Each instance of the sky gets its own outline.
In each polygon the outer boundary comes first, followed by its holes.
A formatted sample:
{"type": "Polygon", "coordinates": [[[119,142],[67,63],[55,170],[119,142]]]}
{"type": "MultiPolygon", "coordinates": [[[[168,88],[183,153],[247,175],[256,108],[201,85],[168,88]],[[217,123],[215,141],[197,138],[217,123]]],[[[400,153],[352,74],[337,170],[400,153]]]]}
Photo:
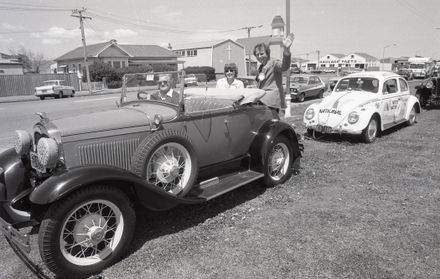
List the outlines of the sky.
{"type": "MultiPolygon", "coordinates": [[[[92,18],[85,20],[85,32],[87,44],[99,43],[115,39],[121,44],[154,44],[162,46],[182,46],[186,44],[216,40],[245,38],[248,34],[245,27],[263,25],[251,30],[251,36],[263,36],[271,34],[271,23],[274,16],[281,15],[286,22],[286,0],[97,0],[0,0],[0,52],[9,53],[22,47],[36,54],[41,54],[48,59],[54,59],[77,47],[82,45],[78,18],[72,16],[72,10],[86,8],[84,15],[92,18]]],[[[321,56],[330,53],[350,54],[356,52],[367,53],[378,58],[421,55],[440,59],[440,0],[290,0],[290,31],[296,35],[291,50],[293,56],[317,60],[318,50],[321,56]]]]}

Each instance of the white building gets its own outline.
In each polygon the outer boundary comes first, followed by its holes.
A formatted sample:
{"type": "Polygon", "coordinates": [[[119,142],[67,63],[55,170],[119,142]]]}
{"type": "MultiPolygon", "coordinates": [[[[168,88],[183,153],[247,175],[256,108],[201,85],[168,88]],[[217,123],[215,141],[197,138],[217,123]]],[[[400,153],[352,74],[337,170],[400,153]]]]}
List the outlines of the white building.
{"type": "Polygon", "coordinates": [[[216,73],[224,73],[224,65],[227,63],[236,63],[238,68],[238,75],[245,75],[245,50],[244,46],[232,40],[228,39],[227,40],[204,42],[193,43],[177,46],[173,49],[174,53],[178,55],[178,60],[184,61],[183,67],[200,66],[209,66],[214,68],[216,73]]]}

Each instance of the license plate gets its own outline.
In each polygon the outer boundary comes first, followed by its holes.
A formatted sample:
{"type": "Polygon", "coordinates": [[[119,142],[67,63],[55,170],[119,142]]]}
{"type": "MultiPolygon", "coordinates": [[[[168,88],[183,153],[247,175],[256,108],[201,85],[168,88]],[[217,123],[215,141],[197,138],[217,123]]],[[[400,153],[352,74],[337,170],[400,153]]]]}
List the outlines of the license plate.
{"type": "Polygon", "coordinates": [[[38,158],[38,154],[31,151],[30,154],[31,164],[32,168],[33,168],[42,173],[44,173],[46,172],[46,168],[41,164],[38,158]]]}
{"type": "Polygon", "coordinates": [[[329,126],[327,126],[317,125],[315,129],[317,132],[324,133],[330,133],[332,132],[332,128],[329,126]]]}

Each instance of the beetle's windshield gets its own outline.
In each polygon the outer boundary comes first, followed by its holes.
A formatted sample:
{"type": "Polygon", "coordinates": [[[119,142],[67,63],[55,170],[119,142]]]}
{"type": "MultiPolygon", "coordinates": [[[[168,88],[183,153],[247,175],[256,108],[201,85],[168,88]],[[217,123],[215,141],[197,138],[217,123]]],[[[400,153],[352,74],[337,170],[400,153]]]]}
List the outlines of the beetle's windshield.
{"type": "Polygon", "coordinates": [[[134,101],[145,102],[145,101],[152,102],[161,102],[178,106],[183,88],[183,72],[175,71],[171,71],[169,72],[159,72],[139,73],[125,74],[123,78],[123,83],[121,99],[121,103],[134,101]]]}
{"type": "Polygon", "coordinates": [[[336,86],[334,91],[343,91],[350,90],[361,91],[365,91],[373,93],[377,93],[378,91],[379,83],[378,79],[374,78],[362,77],[352,77],[348,78],[344,78],[340,80],[336,86]]]}

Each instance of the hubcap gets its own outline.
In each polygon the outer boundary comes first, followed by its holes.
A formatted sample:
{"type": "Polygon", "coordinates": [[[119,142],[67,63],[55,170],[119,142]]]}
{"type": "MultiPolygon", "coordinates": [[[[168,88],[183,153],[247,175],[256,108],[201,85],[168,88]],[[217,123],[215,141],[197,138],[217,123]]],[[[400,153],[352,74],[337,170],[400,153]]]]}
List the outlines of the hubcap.
{"type": "Polygon", "coordinates": [[[377,129],[377,125],[375,120],[372,120],[370,123],[369,127],[368,128],[368,135],[370,139],[373,139],[376,135],[377,129]]]}

